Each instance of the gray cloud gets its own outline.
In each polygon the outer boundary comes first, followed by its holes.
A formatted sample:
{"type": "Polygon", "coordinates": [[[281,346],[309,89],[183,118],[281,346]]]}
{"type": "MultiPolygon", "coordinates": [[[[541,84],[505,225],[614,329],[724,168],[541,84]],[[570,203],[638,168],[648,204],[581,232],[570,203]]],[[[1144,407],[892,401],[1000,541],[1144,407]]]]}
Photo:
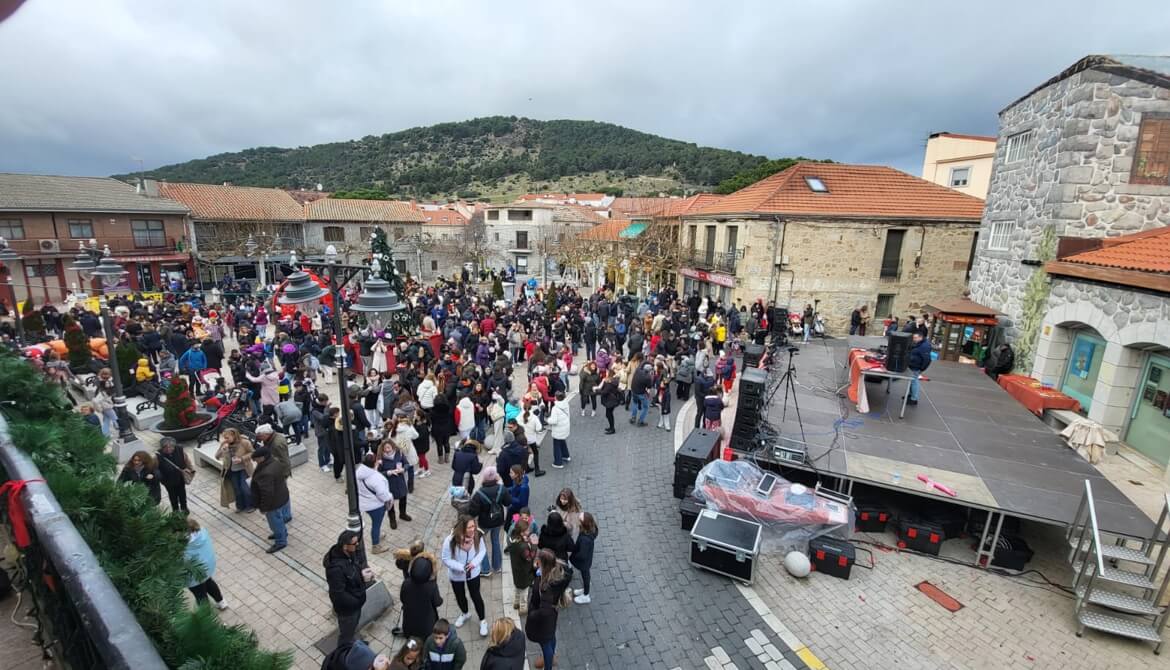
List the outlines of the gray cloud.
{"type": "Polygon", "coordinates": [[[494,114],[608,121],[664,136],[776,157],[797,155],[890,165],[916,173],[927,133],[940,130],[994,135],[1000,108],[1088,53],[1170,53],[1170,6],[1162,0],[1136,0],[1071,7],[1071,3],[991,0],[943,9],[927,2],[692,2],[679,0],[562,2],[345,2],[204,0],[199,2],[29,0],[0,30],[0,170],[78,174],[107,174],[166,164],[259,145],[298,146],[494,114]]]}

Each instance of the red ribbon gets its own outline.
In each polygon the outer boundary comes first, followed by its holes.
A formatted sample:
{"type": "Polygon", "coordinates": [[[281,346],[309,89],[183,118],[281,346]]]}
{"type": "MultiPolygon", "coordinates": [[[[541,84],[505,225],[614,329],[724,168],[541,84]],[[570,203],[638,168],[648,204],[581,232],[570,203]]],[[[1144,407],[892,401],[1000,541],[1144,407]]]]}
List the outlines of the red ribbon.
{"type": "Polygon", "coordinates": [[[43,483],[45,479],[35,479],[31,480],[12,480],[0,485],[0,494],[8,493],[8,513],[17,547],[21,549],[27,548],[31,543],[31,538],[27,526],[24,508],[19,499],[20,492],[28,483],[39,482],[43,483]]]}

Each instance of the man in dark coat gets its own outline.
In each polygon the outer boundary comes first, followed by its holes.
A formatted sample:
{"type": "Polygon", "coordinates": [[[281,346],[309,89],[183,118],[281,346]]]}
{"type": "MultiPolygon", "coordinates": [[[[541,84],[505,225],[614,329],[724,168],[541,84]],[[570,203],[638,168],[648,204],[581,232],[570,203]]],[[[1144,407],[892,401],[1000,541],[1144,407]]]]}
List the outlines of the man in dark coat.
{"type": "Polygon", "coordinates": [[[932,348],[930,342],[919,332],[915,332],[913,336],[913,344],[908,357],[908,368],[914,376],[909,385],[909,397],[906,404],[913,405],[918,404],[919,383],[918,378],[929,366],[932,360],[932,348]]]}
{"type": "Polygon", "coordinates": [[[289,494],[282,466],[272,455],[271,449],[261,446],[253,452],[252,458],[256,465],[251,482],[252,495],[256,506],[265,516],[272,533],[269,537],[274,543],[267,549],[267,553],[276,553],[287,546],[287,534],[285,509],[289,502],[289,494]]]}
{"type": "Polygon", "coordinates": [[[506,444],[497,457],[496,464],[501,481],[505,487],[509,487],[516,483],[511,481],[510,468],[514,465],[521,465],[527,468],[528,450],[526,446],[519,444],[510,430],[505,429],[504,436],[506,444]]]}
{"type": "Polygon", "coordinates": [[[362,569],[357,552],[362,537],[357,531],[345,530],[339,536],[337,542],[325,555],[323,559],[330,601],[338,620],[338,646],[352,643],[356,638],[361,611],[366,599],[366,582],[373,580],[373,572],[368,568],[362,569]]]}
{"type": "Polygon", "coordinates": [[[400,591],[400,597],[402,608],[402,636],[424,639],[430,635],[438,616],[437,608],[444,604],[435,579],[434,564],[430,555],[424,553],[414,558],[410,563],[408,569],[408,578],[403,581],[400,591]]]}

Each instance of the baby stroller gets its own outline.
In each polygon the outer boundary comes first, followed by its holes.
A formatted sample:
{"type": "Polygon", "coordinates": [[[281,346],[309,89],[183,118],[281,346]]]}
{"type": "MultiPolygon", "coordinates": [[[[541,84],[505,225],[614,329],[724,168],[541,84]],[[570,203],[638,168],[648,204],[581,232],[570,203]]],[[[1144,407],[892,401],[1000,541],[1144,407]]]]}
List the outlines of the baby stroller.
{"type": "Polygon", "coordinates": [[[228,401],[216,409],[216,414],[212,424],[199,435],[198,440],[200,444],[211,441],[217,441],[223,430],[227,428],[234,428],[252,434],[256,428],[255,420],[246,418],[246,410],[247,406],[242,397],[242,390],[234,389],[228,394],[228,401]]]}

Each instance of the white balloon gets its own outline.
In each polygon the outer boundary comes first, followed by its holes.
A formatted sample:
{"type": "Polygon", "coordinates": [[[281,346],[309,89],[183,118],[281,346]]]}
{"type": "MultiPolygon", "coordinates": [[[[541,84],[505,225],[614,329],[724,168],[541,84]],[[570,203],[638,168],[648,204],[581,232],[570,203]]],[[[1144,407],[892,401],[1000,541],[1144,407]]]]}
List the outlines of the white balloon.
{"type": "Polygon", "coordinates": [[[799,578],[807,577],[811,571],[811,564],[807,555],[801,552],[795,551],[791,551],[784,557],[784,565],[787,571],[793,576],[799,578]]]}

